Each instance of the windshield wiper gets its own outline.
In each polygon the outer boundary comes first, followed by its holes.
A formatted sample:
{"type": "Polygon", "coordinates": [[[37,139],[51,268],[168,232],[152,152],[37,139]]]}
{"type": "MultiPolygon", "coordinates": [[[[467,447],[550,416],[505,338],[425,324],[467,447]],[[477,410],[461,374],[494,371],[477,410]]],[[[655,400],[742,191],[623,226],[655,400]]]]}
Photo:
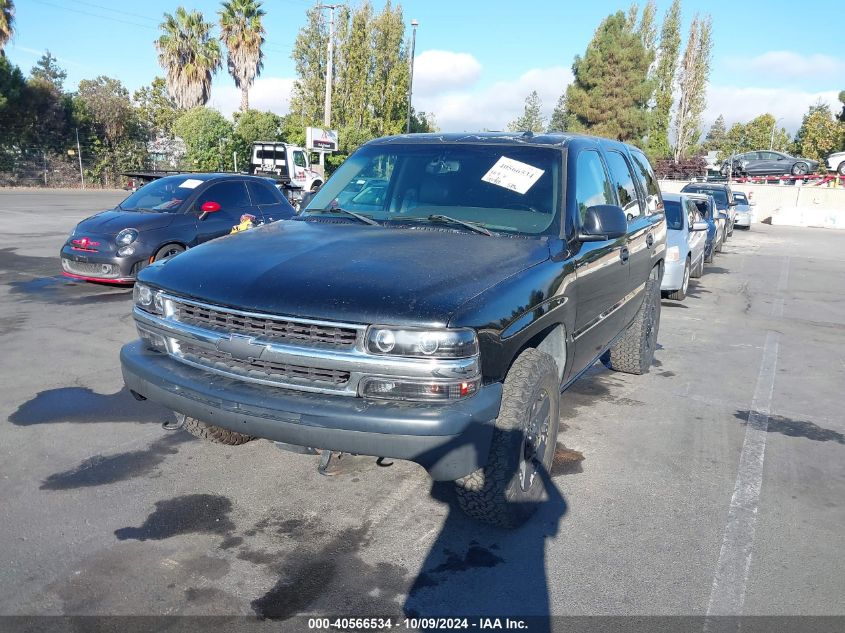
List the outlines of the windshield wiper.
{"type": "Polygon", "coordinates": [[[350,216],[369,225],[377,226],[381,226],[380,224],[371,218],[358,213],[337,207],[332,208],[328,208],[318,211],[321,213],[338,213],[350,216]]]}
{"type": "Polygon", "coordinates": [[[426,219],[431,222],[438,223],[447,223],[460,225],[473,231],[488,236],[493,236],[493,233],[486,228],[480,225],[475,223],[454,218],[444,215],[436,215],[429,215],[426,219]]]}

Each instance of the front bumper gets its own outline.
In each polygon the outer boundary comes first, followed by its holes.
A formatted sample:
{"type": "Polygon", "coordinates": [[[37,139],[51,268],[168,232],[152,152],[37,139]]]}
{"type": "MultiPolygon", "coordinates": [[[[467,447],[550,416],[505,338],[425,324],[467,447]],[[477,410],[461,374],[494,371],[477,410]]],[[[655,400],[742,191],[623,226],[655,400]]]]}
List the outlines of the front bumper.
{"type": "Polygon", "coordinates": [[[661,288],[662,291],[675,291],[681,289],[683,285],[684,272],[686,260],[675,262],[665,262],[661,288]]]}
{"type": "Polygon", "coordinates": [[[426,468],[434,480],[453,480],[465,476],[486,464],[493,432],[493,422],[499,414],[503,385],[495,383],[482,387],[474,396],[449,404],[387,402],[340,396],[308,393],[240,381],[183,364],[164,354],[147,350],[140,339],[124,346],[120,354],[124,382],[130,390],[180,413],[237,432],[294,445],[414,461],[426,468]]]}
{"type": "Polygon", "coordinates": [[[119,257],[107,252],[86,251],[75,249],[66,244],[61,250],[60,255],[63,274],[73,278],[99,282],[125,284],[134,283],[139,261],[145,263],[147,259],[135,256],[125,257],[119,257]]]}

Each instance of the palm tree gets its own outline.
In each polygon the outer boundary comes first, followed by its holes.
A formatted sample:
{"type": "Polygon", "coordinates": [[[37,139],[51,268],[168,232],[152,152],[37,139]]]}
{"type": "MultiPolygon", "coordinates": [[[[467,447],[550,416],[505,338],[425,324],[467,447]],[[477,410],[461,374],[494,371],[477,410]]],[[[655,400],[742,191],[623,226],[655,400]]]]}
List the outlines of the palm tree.
{"type": "Polygon", "coordinates": [[[262,20],[265,13],[261,8],[261,2],[254,0],[231,0],[222,4],[222,8],[219,12],[220,20],[221,38],[228,51],[228,69],[234,80],[237,87],[241,89],[241,111],[246,112],[249,106],[248,92],[255,79],[261,72],[263,65],[263,53],[261,49],[264,42],[262,20]]]}
{"type": "Polygon", "coordinates": [[[209,100],[212,76],[221,66],[221,52],[218,42],[210,34],[212,24],[204,21],[202,13],[198,11],[187,12],[183,7],[178,7],[174,15],[166,13],[160,27],[162,34],[155,43],[158,53],[159,63],[165,72],[168,91],[180,108],[187,109],[205,104],[209,100]]]}
{"type": "Polygon", "coordinates": [[[6,44],[11,38],[14,32],[13,24],[14,20],[15,9],[13,0],[0,0],[0,54],[4,54],[3,50],[6,44]]]}

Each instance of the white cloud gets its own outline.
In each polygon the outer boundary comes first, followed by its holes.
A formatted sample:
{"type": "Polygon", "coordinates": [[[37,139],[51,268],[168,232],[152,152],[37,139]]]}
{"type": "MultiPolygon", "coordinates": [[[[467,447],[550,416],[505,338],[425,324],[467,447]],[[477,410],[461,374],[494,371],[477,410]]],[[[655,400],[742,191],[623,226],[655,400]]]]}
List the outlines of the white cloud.
{"type": "Polygon", "coordinates": [[[414,62],[414,93],[423,96],[430,96],[470,86],[478,79],[482,66],[472,54],[440,50],[428,50],[416,56],[414,62]]]}
{"type": "MultiPolygon", "coordinates": [[[[280,115],[288,114],[289,110],[290,99],[294,81],[294,78],[270,77],[259,77],[249,91],[249,101],[250,109],[273,112],[280,115]]],[[[232,119],[232,113],[240,108],[241,91],[232,84],[227,85],[213,85],[209,105],[219,111],[228,118],[232,119]]]]}
{"type": "Polygon", "coordinates": [[[442,94],[414,96],[414,108],[433,114],[439,128],[445,132],[456,131],[505,130],[508,123],[522,114],[525,99],[533,90],[537,91],[543,105],[543,114],[548,118],[566,87],[572,80],[570,68],[562,66],[531,69],[514,79],[496,82],[483,88],[458,90],[442,94]]]}
{"type": "Polygon", "coordinates": [[[751,58],[745,58],[731,57],[726,60],[732,71],[742,73],[781,79],[803,79],[809,77],[816,77],[827,78],[845,75],[845,60],[827,55],[821,54],[804,55],[791,51],[770,51],[751,58]]]}
{"type": "Polygon", "coordinates": [[[777,123],[793,133],[798,129],[809,107],[820,100],[830,105],[833,112],[838,114],[840,107],[836,91],[811,92],[784,88],[765,88],[722,86],[711,86],[708,91],[708,104],[703,117],[704,133],[720,114],[724,116],[728,128],[735,122],[744,123],[762,114],[769,113],[782,120],[777,123]]]}

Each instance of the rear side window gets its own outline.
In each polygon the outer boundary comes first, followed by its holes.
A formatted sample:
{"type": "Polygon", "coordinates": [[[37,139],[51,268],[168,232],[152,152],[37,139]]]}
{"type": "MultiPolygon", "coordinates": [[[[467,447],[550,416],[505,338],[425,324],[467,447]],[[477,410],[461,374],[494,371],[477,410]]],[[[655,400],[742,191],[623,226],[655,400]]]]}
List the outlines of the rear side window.
{"type": "Polygon", "coordinates": [[[268,184],[252,182],[248,182],[248,187],[252,200],[255,205],[267,205],[278,204],[281,200],[281,196],[275,188],[268,184]]]}
{"type": "Polygon", "coordinates": [[[665,201],[665,213],[668,228],[674,230],[681,230],[683,227],[681,212],[682,213],[680,202],[670,201],[665,201]]]}
{"type": "Polygon", "coordinates": [[[658,185],[657,180],[646,157],[640,152],[632,150],[631,154],[641,184],[647,195],[646,204],[647,214],[659,213],[663,212],[663,204],[658,185]]]}
{"type": "Polygon", "coordinates": [[[217,202],[223,210],[234,209],[238,209],[251,206],[251,204],[244,182],[240,181],[229,181],[213,185],[200,195],[196,203],[197,207],[201,207],[205,202],[212,201],[217,202]]]}
{"type": "Polygon", "coordinates": [[[641,215],[643,211],[635,183],[635,177],[628,162],[622,154],[614,151],[607,151],[606,157],[612,181],[617,193],[620,205],[630,221],[641,215]]]}
{"type": "Polygon", "coordinates": [[[587,211],[590,207],[598,205],[615,204],[612,186],[598,152],[593,150],[585,150],[578,155],[576,166],[576,178],[575,195],[577,207],[581,224],[583,224],[587,211]]]}

